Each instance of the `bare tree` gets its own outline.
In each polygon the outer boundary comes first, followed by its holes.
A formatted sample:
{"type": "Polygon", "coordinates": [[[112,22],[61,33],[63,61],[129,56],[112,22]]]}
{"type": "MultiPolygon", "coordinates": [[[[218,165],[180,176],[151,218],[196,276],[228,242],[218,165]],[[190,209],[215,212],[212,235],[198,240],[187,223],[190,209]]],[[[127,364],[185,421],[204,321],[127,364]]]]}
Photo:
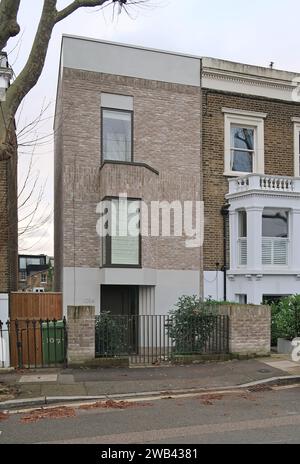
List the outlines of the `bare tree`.
{"type": "MultiPolygon", "coordinates": [[[[130,6],[147,2],[149,0],[73,0],[64,9],[57,10],[57,0],[44,0],[37,30],[27,61],[19,74],[7,90],[5,101],[0,102],[0,181],[8,184],[8,192],[3,201],[6,206],[2,222],[4,226],[0,232],[0,249],[2,243],[8,242],[6,258],[0,255],[0,275],[2,268],[3,273],[16,275],[17,263],[17,228],[12,226],[17,220],[17,169],[18,143],[15,124],[15,116],[25,97],[36,84],[42,73],[52,32],[56,24],[68,17],[81,8],[92,7],[116,6],[120,12],[130,6]]],[[[18,13],[22,0],[0,0],[0,52],[9,44],[10,39],[18,35],[20,31],[20,27],[18,23],[18,13]]],[[[16,276],[13,284],[8,285],[8,290],[16,288],[16,276]]],[[[5,291],[4,284],[1,291],[5,291]]],[[[0,276],[0,288],[2,277],[0,276]]]]}

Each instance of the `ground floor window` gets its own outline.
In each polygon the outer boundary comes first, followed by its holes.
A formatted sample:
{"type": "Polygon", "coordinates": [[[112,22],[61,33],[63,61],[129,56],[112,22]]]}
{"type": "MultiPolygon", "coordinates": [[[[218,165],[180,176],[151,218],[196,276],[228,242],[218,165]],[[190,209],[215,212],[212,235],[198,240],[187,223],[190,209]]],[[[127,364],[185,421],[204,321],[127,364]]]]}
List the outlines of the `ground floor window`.
{"type": "Polygon", "coordinates": [[[283,298],[284,298],[291,295],[263,295],[263,304],[272,305],[270,304],[276,303],[283,298]]]}
{"type": "Polygon", "coordinates": [[[234,295],[236,296],[236,302],[240,304],[247,304],[247,294],[238,294],[234,295]]]}

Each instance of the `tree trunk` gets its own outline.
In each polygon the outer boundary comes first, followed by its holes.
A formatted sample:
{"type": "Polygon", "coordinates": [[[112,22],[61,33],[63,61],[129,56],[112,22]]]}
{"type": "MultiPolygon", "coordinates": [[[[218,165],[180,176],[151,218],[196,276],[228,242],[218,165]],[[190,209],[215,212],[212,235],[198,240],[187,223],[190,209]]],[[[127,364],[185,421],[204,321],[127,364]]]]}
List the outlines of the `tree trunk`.
{"type": "Polygon", "coordinates": [[[11,291],[16,291],[18,287],[18,223],[17,194],[17,142],[15,129],[13,126],[9,131],[6,145],[2,145],[1,149],[0,174],[0,293],[7,293],[11,291]]]}

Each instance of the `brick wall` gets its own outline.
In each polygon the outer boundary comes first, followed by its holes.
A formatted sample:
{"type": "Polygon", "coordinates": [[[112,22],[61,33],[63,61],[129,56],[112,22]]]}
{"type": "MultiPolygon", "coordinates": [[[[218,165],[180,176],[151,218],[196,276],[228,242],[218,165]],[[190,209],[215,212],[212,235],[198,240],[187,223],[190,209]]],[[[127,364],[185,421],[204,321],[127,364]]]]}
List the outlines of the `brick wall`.
{"type": "Polygon", "coordinates": [[[72,365],[88,363],[95,359],[95,307],[89,306],[68,306],[67,311],[68,348],[68,364],[72,365]]]}
{"type": "Polygon", "coordinates": [[[224,168],[224,115],[221,111],[222,107],[267,113],[264,125],[265,137],[265,174],[294,176],[294,135],[292,117],[300,117],[299,104],[273,100],[265,98],[230,94],[208,90],[203,90],[203,138],[202,142],[203,150],[203,189],[205,212],[204,270],[214,270],[216,262],[223,264],[223,219],[220,213],[221,208],[225,201],[225,195],[228,191],[228,178],[223,176],[224,168]]]}
{"type": "Polygon", "coordinates": [[[53,290],[53,284],[51,275],[48,270],[46,270],[33,274],[31,274],[27,279],[27,289],[29,288],[40,287],[44,288],[44,290],[48,292],[53,290]],[[47,275],[46,276],[46,282],[43,282],[42,279],[43,274],[47,275]]]}
{"type": "MultiPolygon", "coordinates": [[[[195,87],[68,69],[64,69],[62,88],[62,139],[57,138],[56,155],[56,175],[58,180],[62,167],[64,175],[63,183],[64,195],[57,193],[55,220],[61,222],[63,214],[63,228],[56,229],[55,236],[57,254],[59,249],[58,239],[63,237],[63,266],[99,267],[101,260],[100,240],[96,232],[96,224],[99,217],[96,213],[96,205],[106,195],[128,192],[130,196],[161,200],[200,200],[200,95],[199,88],[195,87]],[[133,96],[134,102],[134,161],[147,164],[159,172],[159,176],[143,166],[105,165],[100,174],[100,148],[101,144],[100,113],[100,101],[101,91],[133,96]]],[[[200,255],[199,249],[186,249],[183,238],[144,238],[142,245],[142,256],[143,266],[164,269],[199,269],[200,255]]]]}
{"type": "Polygon", "coordinates": [[[229,315],[229,352],[235,354],[248,354],[267,355],[270,353],[271,333],[271,310],[269,306],[238,305],[224,306],[219,306],[219,313],[225,315],[229,315]]]}

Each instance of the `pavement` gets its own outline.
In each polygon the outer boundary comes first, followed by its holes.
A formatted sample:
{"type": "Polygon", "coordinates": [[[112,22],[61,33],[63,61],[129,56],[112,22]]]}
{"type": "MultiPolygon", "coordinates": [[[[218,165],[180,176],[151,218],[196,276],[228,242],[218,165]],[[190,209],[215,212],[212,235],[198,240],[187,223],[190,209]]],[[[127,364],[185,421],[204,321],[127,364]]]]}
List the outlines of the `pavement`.
{"type": "Polygon", "coordinates": [[[292,362],[288,356],[274,355],[266,358],[243,360],[234,360],[223,362],[214,362],[202,364],[183,365],[145,368],[102,368],[92,369],[82,368],[24,370],[20,371],[0,372],[0,387],[7,393],[2,396],[0,388],[0,409],[12,407],[11,401],[17,400],[19,405],[32,402],[32,404],[46,404],[48,399],[54,401],[73,399],[82,399],[119,396],[130,397],[137,395],[182,391],[203,390],[213,390],[238,386],[251,383],[268,381],[268,379],[289,376],[300,377],[300,363],[292,362]]]}

